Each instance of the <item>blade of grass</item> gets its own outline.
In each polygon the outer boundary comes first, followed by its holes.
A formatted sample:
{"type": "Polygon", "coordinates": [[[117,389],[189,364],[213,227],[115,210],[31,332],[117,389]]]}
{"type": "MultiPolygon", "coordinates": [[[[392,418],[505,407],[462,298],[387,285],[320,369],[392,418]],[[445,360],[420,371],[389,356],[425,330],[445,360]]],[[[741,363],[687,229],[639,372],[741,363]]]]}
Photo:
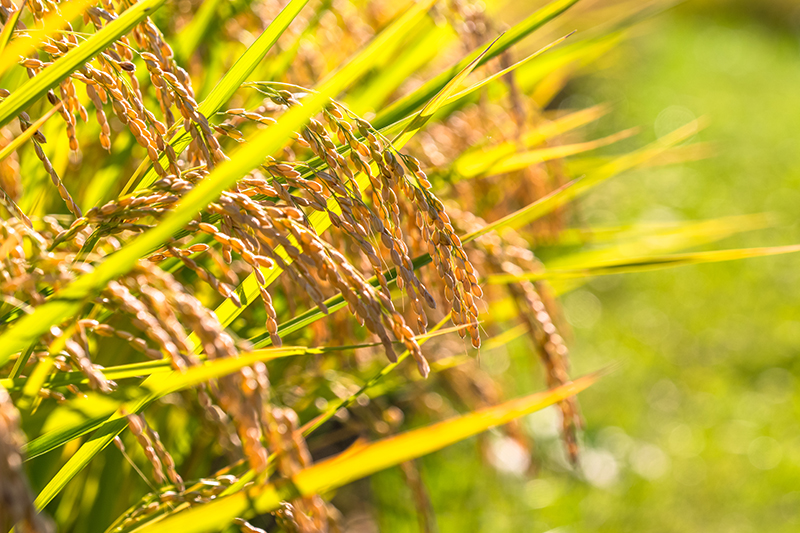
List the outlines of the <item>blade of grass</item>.
{"type": "Polygon", "coordinates": [[[75,325],[73,324],[62,332],[48,347],[48,356],[39,360],[32,373],[28,376],[23,385],[21,396],[16,403],[20,410],[29,414],[33,412],[41,400],[38,394],[42,387],[42,384],[47,378],[54,366],[55,358],[53,354],[59,354],[63,349],[68,338],[75,333],[75,325]]]}
{"type": "Polygon", "coordinates": [[[50,108],[46,113],[27,128],[26,130],[15,136],[13,140],[0,151],[0,161],[5,159],[19,148],[23,144],[32,137],[47,120],[60,109],[64,102],[59,102],[58,104],[50,108]]]}
{"type": "Polygon", "coordinates": [[[456,93],[458,87],[481,62],[503,36],[502,34],[486,48],[476,59],[471,62],[442,88],[405,127],[393,142],[394,146],[402,146],[433,117],[437,111],[475,92],[482,87],[495,80],[511,72],[547,51],[566,39],[569,34],[541,48],[521,61],[514,64],[476,83],[460,92],[456,93]]]}
{"type": "MultiPolygon", "coordinates": [[[[713,143],[703,142],[697,142],[686,145],[675,146],[642,164],[639,168],[647,168],[678,164],[705,159],[712,157],[716,154],[717,150],[713,143]]],[[[606,157],[586,157],[588,158],[576,159],[571,161],[567,161],[567,166],[570,171],[576,174],[580,174],[584,172],[588,169],[595,168],[609,162],[610,158],[606,157]]]]}
{"type": "MultiPolygon", "coordinates": [[[[9,378],[4,380],[0,380],[2,382],[12,383],[15,378],[19,378],[21,374],[24,367],[30,358],[32,354],[36,344],[32,344],[26,351],[22,353],[15,363],[9,375],[9,378]]],[[[0,386],[3,386],[1,382],[0,386]]]]}
{"type": "Polygon", "coordinates": [[[617,274],[643,272],[683,266],[736,260],[800,252],[800,245],[786,245],[788,246],[765,247],[710,251],[654,256],[645,256],[597,264],[590,264],[574,268],[546,269],[540,272],[529,272],[518,275],[496,274],[488,276],[485,281],[490,284],[505,284],[526,280],[530,281],[541,280],[566,279],[617,274]]]}
{"type": "Polygon", "coordinates": [[[499,405],[479,410],[459,417],[367,444],[316,464],[298,473],[290,479],[276,484],[257,485],[233,495],[217,499],[205,505],[196,506],[157,523],[147,525],[140,530],[144,533],[171,533],[177,530],[187,533],[200,533],[219,530],[237,517],[247,518],[277,509],[282,501],[290,501],[300,496],[324,493],[394,465],[428,454],[496,426],[507,423],[519,417],[542,409],[576,394],[596,382],[599,376],[595,374],[580,378],[554,389],[509,401],[499,405]]]}
{"type": "Polygon", "coordinates": [[[573,247],[591,243],[617,242],[616,246],[588,250],[558,257],[549,262],[549,266],[555,266],[565,260],[570,261],[576,255],[591,255],[598,259],[604,257],[627,257],[642,251],[649,253],[669,251],[680,248],[688,248],[709,243],[739,233],[770,227],[775,221],[766,214],[740,215],[700,221],[630,224],[618,226],[597,226],[581,228],[567,228],[556,234],[552,243],[548,243],[541,248],[558,247],[573,247]]]}
{"type": "Polygon", "coordinates": [[[611,245],[581,250],[549,259],[547,264],[549,268],[558,269],[574,268],[589,264],[596,264],[635,257],[659,255],[709,244],[738,233],[760,229],[770,226],[772,222],[768,216],[757,214],[689,222],[661,224],[641,224],[618,228],[597,229],[601,232],[605,231],[606,235],[598,235],[596,241],[611,241],[611,245]]]}
{"type": "MultiPolygon", "coordinates": [[[[441,90],[429,101],[425,105],[408,124],[400,134],[393,140],[392,144],[397,147],[401,147],[405,145],[411,137],[425,125],[435,113],[445,105],[450,97],[455,95],[456,90],[466,79],[502,36],[502,35],[486,47],[476,58],[449,80],[441,90]]],[[[471,92],[468,90],[463,93],[471,92]]]]}
{"type": "MultiPolygon", "coordinates": [[[[111,419],[102,427],[77,451],[48,483],[36,498],[35,504],[39,510],[50,502],[74,475],[78,473],[91,459],[111,442],[127,425],[126,414],[138,412],[154,401],[168,394],[181,390],[224,376],[260,361],[270,358],[272,353],[281,351],[283,349],[269,349],[244,354],[237,358],[222,359],[209,362],[204,365],[190,368],[184,372],[173,371],[167,375],[155,374],[138,387],[139,395],[136,399],[127,401],[112,412],[111,419]]],[[[30,442],[26,450],[41,454],[39,445],[33,447],[30,442]]]]}
{"type": "MultiPolygon", "coordinates": [[[[132,378],[143,378],[157,374],[164,374],[172,372],[171,361],[164,359],[113,366],[103,368],[103,375],[110,380],[118,380],[132,378]]],[[[284,346],[279,349],[273,349],[261,360],[268,361],[276,359],[303,355],[322,354],[382,346],[381,342],[374,342],[349,345],[325,346],[310,347],[304,346],[284,346]]],[[[61,372],[43,382],[39,386],[49,389],[90,383],[88,379],[80,370],[70,372],[61,372]]],[[[11,392],[22,390],[28,379],[24,377],[0,379],[0,386],[11,392]]],[[[427,339],[456,331],[458,328],[449,328],[442,330],[438,328],[432,328],[425,334],[413,337],[422,343],[427,339]]],[[[200,355],[200,361],[205,361],[205,355],[200,355]]],[[[394,344],[401,345],[402,341],[393,341],[394,344]]]]}
{"type": "Polygon", "coordinates": [[[518,62],[495,73],[489,76],[460,93],[453,94],[450,98],[452,101],[457,100],[496,80],[512,72],[521,67],[540,55],[556,46],[564,41],[572,35],[576,33],[577,29],[546,45],[518,62]]]}
{"type": "Polygon", "coordinates": [[[72,0],[59,5],[59,10],[51,11],[42,19],[41,27],[29,28],[26,32],[30,38],[12,40],[13,33],[19,18],[28,1],[25,0],[16,12],[12,14],[6,23],[0,36],[0,75],[4,74],[7,70],[17,64],[20,58],[27,56],[34,51],[39,45],[65,28],[70,21],[80,15],[92,4],[92,0],[72,0]]]}
{"type": "MultiPolygon", "coordinates": [[[[6,47],[10,41],[19,19],[26,5],[27,0],[23,0],[22,4],[10,15],[6,21],[2,31],[0,34],[0,57],[3,57],[3,52],[5,51],[6,47]]],[[[7,67],[0,66],[0,75],[4,72],[7,67]]]]}
{"type": "Polygon", "coordinates": [[[197,49],[211,24],[214,20],[219,5],[222,0],[207,0],[202,2],[199,8],[190,21],[181,31],[178,37],[175,53],[179,64],[185,64],[188,60],[191,54],[197,49]]]}
{"type": "Polygon", "coordinates": [[[494,337],[488,339],[482,344],[481,351],[483,353],[502,347],[527,334],[529,331],[528,324],[521,323],[513,327],[494,337]]]}
{"type": "MultiPolygon", "coordinates": [[[[303,426],[301,430],[306,437],[331,418],[341,409],[346,408],[354,403],[360,395],[378,383],[406,359],[411,354],[406,350],[400,355],[396,361],[385,366],[381,371],[368,381],[357,391],[348,397],[341,400],[333,406],[303,426]]],[[[446,324],[450,319],[449,314],[429,330],[432,333],[436,332],[446,324]]],[[[427,338],[419,343],[421,346],[427,338]]]]}
{"type": "Polygon", "coordinates": [[[614,32],[614,33],[578,40],[561,47],[541,60],[524,66],[517,71],[516,80],[522,92],[531,93],[533,97],[540,106],[546,107],[555,95],[554,91],[563,86],[564,80],[571,77],[569,73],[578,70],[584,71],[592,69],[600,58],[619,45],[625,37],[625,32],[614,32]]]}
{"type": "Polygon", "coordinates": [[[379,109],[398,88],[424,66],[430,63],[439,53],[444,48],[458,38],[452,27],[448,25],[439,25],[432,22],[428,23],[416,34],[409,38],[406,46],[401,46],[396,54],[391,59],[391,65],[377,71],[373,79],[366,84],[362,85],[345,97],[344,102],[355,114],[360,115],[379,109]]]}
{"type": "MultiPolygon", "coordinates": [[[[142,20],[150,15],[163,5],[166,0],[143,0],[127,10],[114,20],[38,74],[26,82],[0,104],[0,126],[4,126],[32,103],[36,101],[50,89],[66,78],[86,62],[90,60],[131,29],[142,20]]],[[[13,50],[8,50],[3,57],[7,57],[13,50]]],[[[13,56],[13,61],[17,61],[17,56],[13,56]]]]}
{"type": "Polygon", "coordinates": [[[523,226],[549,213],[610,178],[629,170],[636,168],[663,153],[672,146],[689,138],[695,134],[702,123],[698,121],[693,121],[663,137],[654,143],[634,152],[620,157],[602,166],[595,171],[582,178],[571,181],[540,199],[519,210],[500,219],[468,235],[473,238],[507,227],[516,228],[523,226]]]}
{"type": "MultiPolygon", "coordinates": [[[[420,106],[427,102],[445,86],[455,75],[466,67],[482,54],[482,49],[477,49],[450,69],[433,78],[409,95],[398,100],[383,110],[373,122],[376,128],[381,128],[399,120],[411,114],[420,106]]],[[[576,4],[580,0],[557,0],[549,3],[504,33],[492,48],[491,52],[483,56],[476,66],[480,66],[497,56],[528,35],[576,4]]]]}
{"type": "Polygon", "coordinates": [[[469,166],[462,164],[455,166],[454,170],[457,175],[456,178],[471,178],[492,176],[515,171],[533,165],[552,160],[564,158],[600,148],[630,137],[638,133],[639,128],[631,128],[603,138],[592,141],[550,147],[510,154],[495,161],[486,159],[480,163],[476,162],[469,166]]]}

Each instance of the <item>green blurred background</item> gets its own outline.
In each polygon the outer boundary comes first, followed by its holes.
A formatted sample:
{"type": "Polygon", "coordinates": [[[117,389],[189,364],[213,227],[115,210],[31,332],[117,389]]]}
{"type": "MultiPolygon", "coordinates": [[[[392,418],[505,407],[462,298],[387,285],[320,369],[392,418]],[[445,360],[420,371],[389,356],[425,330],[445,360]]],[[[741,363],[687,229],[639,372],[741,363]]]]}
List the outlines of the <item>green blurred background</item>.
{"type": "MultiPolygon", "coordinates": [[[[620,361],[620,368],[580,397],[587,425],[580,468],[572,469],[565,460],[554,409],[538,413],[523,422],[537,437],[533,465],[539,475],[520,475],[530,458],[499,432],[488,437],[489,456],[496,456],[495,466],[484,464],[474,439],[423,459],[420,463],[440,531],[532,532],[635,531],[793,532],[800,530],[800,397],[798,393],[800,326],[798,257],[790,255],[596,279],[562,299],[574,333],[572,343],[574,376],[620,361]]],[[[596,128],[597,136],[641,124],[640,139],[651,140],[694,118],[707,114],[711,125],[694,140],[714,142],[716,156],[707,160],[629,173],[600,187],[580,202],[580,215],[587,225],[613,225],[694,220],[753,213],[770,213],[771,227],[724,239],[708,249],[800,243],[797,215],[800,194],[800,5],[796,1],[694,0],[665,11],[637,26],[633,37],[599,65],[596,72],[569,85],[563,104],[613,103],[614,113],[596,128]]],[[[376,521],[381,531],[420,531],[412,498],[398,468],[372,477],[366,484],[381,511],[376,521]]],[[[488,372],[530,377],[507,384],[509,398],[540,387],[539,377],[530,373],[525,339],[480,355],[488,372]]],[[[362,531],[356,516],[348,529],[362,531]]]]}

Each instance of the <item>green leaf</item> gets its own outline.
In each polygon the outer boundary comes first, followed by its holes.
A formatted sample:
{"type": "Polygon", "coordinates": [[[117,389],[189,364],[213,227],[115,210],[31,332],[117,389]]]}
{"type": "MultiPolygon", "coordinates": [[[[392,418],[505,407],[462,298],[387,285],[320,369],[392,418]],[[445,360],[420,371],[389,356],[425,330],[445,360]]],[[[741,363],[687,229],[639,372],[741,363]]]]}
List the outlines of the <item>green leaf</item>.
{"type": "Polygon", "coordinates": [[[41,26],[27,29],[28,38],[12,40],[17,23],[28,1],[24,0],[19,8],[7,20],[0,35],[0,75],[4,74],[7,70],[18,63],[20,57],[29,56],[40,44],[56,34],[68,25],[71,20],[79,15],[92,4],[93,0],[73,0],[59,4],[58,10],[49,12],[41,22],[41,26]]]}
{"type": "Polygon", "coordinates": [[[472,61],[448,81],[442,89],[430,100],[425,105],[413,118],[406,126],[400,134],[393,140],[392,144],[396,147],[401,147],[405,145],[411,137],[425,125],[436,112],[444,106],[450,97],[454,95],[456,90],[466,79],[502,36],[500,36],[490,44],[472,61]]]}
{"type": "Polygon", "coordinates": [[[568,268],[578,268],[586,264],[593,264],[638,256],[662,254],[709,244],[741,232],[757,230],[771,226],[774,222],[770,216],[762,214],[732,216],[706,220],[659,223],[648,223],[614,227],[579,228],[565,231],[575,233],[563,237],[564,244],[570,245],[581,239],[580,233],[585,232],[591,242],[607,242],[611,245],[600,247],[593,247],[549,259],[548,266],[559,269],[568,268]]]}
{"type": "Polygon", "coordinates": [[[515,171],[544,162],[580,154],[606,146],[630,137],[638,132],[638,128],[633,128],[596,140],[572,144],[560,145],[515,153],[493,160],[486,158],[479,162],[474,161],[471,165],[457,164],[454,168],[455,178],[471,178],[492,176],[515,171]]]}
{"type": "Polygon", "coordinates": [[[456,89],[482,61],[496,44],[503,38],[502,34],[492,43],[476,58],[446,84],[423,108],[417,115],[412,118],[393,142],[396,147],[401,147],[433,117],[435,113],[447,105],[451,104],[462,98],[475,92],[482,87],[495,80],[511,72],[560,43],[570,35],[562,37],[538,50],[524,59],[500,71],[457,93],[456,89]]]}
{"type": "Polygon", "coordinates": [[[504,274],[489,275],[485,281],[490,284],[505,284],[526,280],[530,281],[579,278],[603,275],[643,272],[690,265],[728,261],[800,252],[800,245],[786,245],[788,246],[765,247],[697,252],[656,256],[641,256],[594,264],[588,264],[575,268],[546,269],[538,272],[529,272],[518,275],[504,274]]]}
{"type": "MultiPolygon", "coordinates": [[[[167,374],[173,371],[170,360],[165,359],[156,360],[106,367],[102,370],[104,376],[110,380],[117,380],[133,378],[143,378],[159,374],[167,374]]],[[[326,346],[309,347],[305,346],[284,346],[279,349],[270,349],[269,353],[260,360],[265,361],[302,355],[320,354],[355,350],[383,345],[379,342],[348,345],[326,346]]],[[[37,388],[46,388],[50,389],[73,385],[88,384],[89,380],[83,372],[77,371],[61,372],[44,380],[37,388]]],[[[29,379],[16,377],[0,379],[0,386],[11,392],[22,391],[29,379]]],[[[414,337],[422,341],[454,330],[449,329],[438,331],[439,327],[431,329],[425,334],[414,337]]],[[[56,416],[61,409],[76,411],[81,411],[81,408],[76,408],[74,402],[70,402],[56,409],[56,416]]],[[[110,398],[104,395],[97,395],[90,401],[95,402],[99,398],[110,398]]],[[[205,355],[199,355],[198,360],[205,361],[205,355]]],[[[74,401],[82,403],[83,399],[79,398],[74,401]]],[[[402,341],[393,341],[399,345],[402,341]]]]}
{"type": "Polygon", "coordinates": [[[582,178],[571,181],[538,200],[521,209],[502,218],[468,235],[472,238],[476,238],[489,232],[499,230],[505,227],[518,228],[527,224],[549,213],[610,178],[629,170],[639,167],[665,152],[674,145],[695,135],[703,122],[694,121],[660,138],[654,143],[634,152],[624,155],[601,166],[582,178]]]}
{"type": "MultiPolygon", "coordinates": [[[[379,373],[369,380],[358,390],[354,393],[336,403],[310,422],[304,425],[301,429],[304,435],[308,435],[318,428],[336,414],[341,409],[346,408],[356,402],[358,397],[373,387],[398,366],[411,354],[406,350],[399,356],[396,361],[385,366],[379,373]]],[[[427,339],[432,337],[451,319],[448,315],[428,331],[430,332],[419,342],[420,346],[424,344],[427,339]]]]}
{"type": "Polygon", "coordinates": [[[466,176],[476,175],[493,163],[516,153],[521,147],[532,148],[558,136],[595,121],[610,112],[610,106],[602,104],[593,107],[576,111],[548,120],[543,121],[532,128],[523,135],[519,141],[505,141],[492,146],[487,146],[479,144],[467,149],[454,160],[451,166],[455,173],[466,176]]]}
{"type": "Polygon", "coordinates": [[[466,95],[473,92],[482,87],[516,70],[542,54],[556,46],[564,41],[569,37],[575,33],[574,31],[546,45],[522,60],[491,75],[465,90],[460,93],[454,94],[447,99],[453,101],[457,100],[466,95]]]}
{"type": "Polygon", "coordinates": [[[180,31],[175,49],[175,53],[180,64],[184,64],[195,51],[203,39],[208,29],[214,20],[221,0],[206,0],[200,4],[199,8],[194,15],[189,23],[180,31]]]}
{"type": "Polygon", "coordinates": [[[237,60],[231,68],[215,86],[205,99],[199,104],[198,111],[206,116],[210,116],[220,110],[224,104],[228,101],[247,79],[308,2],[310,0],[293,0],[287,4],[258,38],[237,60]]]}
{"type": "MultiPolygon", "coordinates": [[[[183,372],[174,371],[167,374],[154,374],[140,385],[137,398],[128,401],[120,405],[115,402],[110,404],[111,412],[106,414],[107,422],[76,452],[50,481],[37,497],[35,503],[39,510],[49,503],[68,482],[76,474],[98,453],[108,445],[127,425],[126,414],[139,412],[154,401],[168,394],[194,386],[232,373],[257,362],[274,358],[274,354],[289,352],[293,349],[273,348],[244,354],[237,358],[228,358],[211,361],[201,366],[193,367],[183,372]]],[[[41,455],[47,445],[52,450],[56,435],[48,434],[47,438],[34,446],[29,445],[27,449],[31,454],[41,455]]]]}
{"type": "MultiPolygon", "coordinates": [[[[3,28],[2,33],[0,33],[0,57],[4,57],[3,54],[12,36],[18,21],[27,2],[27,0],[23,0],[22,5],[17,10],[12,13],[6,21],[3,28]]],[[[11,60],[15,59],[14,56],[9,55],[9,59],[4,60],[0,66],[0,74],[4,72],[11,64],[11,60]]]]}
{"type": "MultiPolygon", "coordinates": [[[[28,442],[24,447],[27,460],[33,459],[99,427],[126,402],[125,395],[140,394],[142,389],[152,391],[152,397],[147,403],[168,394],[157,385],[164,380],[174,380],[178,387],[185,388],[178,377],[187,375],[174,372],[168,360],[158,360],[104,368],[103,373],[106,378],[115,380],[137,377],[149,377],[138,386],[123,387],[115,397],[94,393],[74,399],[57,407],[49,417],[42,430],[42,435],[28,442]]],[[[381,343],[363,343],[365,344],[325,347],[286,346],[279,348],[270,348],[241,354],[235,361],[251,359],[264,362],[293,356],[347,351],[376,346],[381,343]]],[[[43,381],[35,386],[34,393],[43,386],[48,388],[61,387],[71,384],[84,384],[88,379],[80,372],[67,372],[43,381]]],[[[12,392],[22,390],[30,380],[26,378],[0,380],[0,385],[12,392]]],[[[416,337],[422,345],[427,339],[454,331],[450,329],[437,331],[435,327],[426,334],[416,337]]],[[[220,367],[218,360],[195,368],[189,377],[199,375],[199,368],[207,368],[206,372],[217,372],[220,367]]],[[[233,363],[235,367],[241,363],[233,363]]]]}
{"type": "MultiPolygon", "coordinates": [[[[398,100],[383,110],[372,123],[375,127],[382,128],[409,115],[439,92],[455,75],[463,70],[483,53],[482,48],[474,51],[447,71],[440,74],[426,83],[409,95],[398,100]]],[[[555,0],[540,9],[504,33],[492,47],[491,51],[483,56],[476,66],[481,66],[565,11],[580,0],[555,0]]]]}
{"type": "Polygon", "coordinates": [[[13,153],[23,144],[32,137],[47,120],[60,109],[63,104],[64,103],[60,102],[55,106],[51,107],[45,114],[29,126],[26,130],[15,136],[11,142],[0,150],[0,162],[13,153]]]}
{"type": "Polygon", "coordinates": [[[132,29],[137,24],[164,4],[165,0],[145,0],[134,5],[100,30],[45,69],[36,76],[31,78],[0,103],[0,126],[4,126],[26,108],[41,97],[50,89],[68,77],[85,63],[90,60],[132,29]]]}
{"type": "Polygon", "coordinates": [[[451,44],[458,37],[450,25],[436,24],[427,22],[416,34],[410,35],[406,43],[398,48],[397,53],[390,58],[390,64],[385,64],[382,68],[378,69],[371,80],[345,96],[344,102],[355,114],[360,115],[379,109],[395,91],[421,68],[436,58],[442,49],[451,44]]]}
{"type": "Polygon", "coordinates": [[[433,452],[486,430],[539,410],[570,397],[592,385],[599,378],[596,374],[583,377],[551,390],[512,400],[499,405],[475,411],[465,415],[348,450],[339,455],[316,464],[299,472],[290,479],[276,484],[258,484],[230,496],[219,498],[207,504],[195,506],[156,523],[147,525],[137,530],[146,533],[172,533],[177,530],[186,533],[200,533],[220,530],[231,524],[235,517],[248,518],[278,509],[282,501],[290,501],[298,497],[324,493],[384,469],[433,452]]]}

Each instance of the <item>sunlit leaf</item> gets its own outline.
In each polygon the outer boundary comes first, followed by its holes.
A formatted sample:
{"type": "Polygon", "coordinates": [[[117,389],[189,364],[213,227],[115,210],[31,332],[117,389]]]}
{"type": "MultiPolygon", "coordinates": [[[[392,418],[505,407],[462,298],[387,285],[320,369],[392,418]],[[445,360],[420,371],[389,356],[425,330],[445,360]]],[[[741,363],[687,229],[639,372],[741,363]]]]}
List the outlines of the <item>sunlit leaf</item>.
{"type": "MultiPolygon", "coordinates": [[[[474,51],[447,71],[440,74],[409,95],[400,99],[389,106],[380,113],[373,122],[376,127],[381,128],[412,114],[417,109],[429,101],[457,74],[462,71],[477,58],[483,54],[483,48],[474,51]]],[[[504,33],[494,44],[489,52],[482,56],[476,66],[481,65],[497,56],[521,40],[577,3],[579,0],[556,0],[549,3],[504,33]]]]}
{"type": "Polygon", "coordinates": [[[6,22],[0,35],[0,75],[4,74],[8,69],[18,63],[20,57],[28,56],[32,52],[43,42],[65,28],[70,21],[79,15],[92,4],[92,0],[72,0],[59,5],[58,11],[51,11],[44,18],[40,27],[31,28],[26,31],[28,37],[13,39],[13,35],[18,21],[27,4],[27,0],[25,0],[17,10],[11,14],[6,22]]]}
{"type": "Polygon", "coordinates": [[[793,253],[800,251],[800,245],[783,246],[709,251],[657,256],[645,256],[635,257],[595,264],[585,264],[571,268],[547,269],[537,272],[529,272],[518,275],[502,274],[495,274],[487,277],[486,282],[490,284],[503,284],[526,280],[530,281],[541,280],[555,280],[651,271],[690,265],[728,261],[793,253]]]}
{"type": "Polygon", "coordinates": [[[324,493],[394,465],[428,454],[493,427],[507,423],[514,419],[539,410],[572,396],[592,385],[598,379],[598,375],[589,375],[554,389],[507,402],[369,444],[362,445],[300,471],[288,483],[274,484],[259,484],[227,497],[220,498],[204,505],[197,506],[140,529],[144,533],[170,533],[178,529],[187,533],[199,533],[217,530],[226,526],[236,517],[248,518],[277,509],[282,501],[290,501],[300,496],[324,493]]]}
{"type": "Polygon", "coordinates": [[[18,135],[8,144],[0,150],[0,161],[4,160],[32,137],[47,120],[61,108],[62,104],[60,101],[58,104],[52,107],[43,115],[18,135]]]}
{"type": "MultiPolygon", "coordinates": [[[[144,0],[135,4],[114,20],[56,61],[36,76],[30,79],[0,103],[0,125],[5,125],[33,102],[39,99],[50,89],[74,72],[87,61],[94,57],[123,35],[127,33],[142,20],[151,15],[164,4],[165,0],[144,0]]],[[[80,7],[89,2],[81,0],[80,7]]]]}

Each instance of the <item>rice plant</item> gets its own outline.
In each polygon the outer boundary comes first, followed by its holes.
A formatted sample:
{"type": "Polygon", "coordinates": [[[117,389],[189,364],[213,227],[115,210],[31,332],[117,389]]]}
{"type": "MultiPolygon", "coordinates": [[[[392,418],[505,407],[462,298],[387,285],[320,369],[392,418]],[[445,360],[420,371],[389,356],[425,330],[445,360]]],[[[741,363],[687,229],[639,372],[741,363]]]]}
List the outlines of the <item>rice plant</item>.
{"type": "Polygon", "coordinates": [[[25,531],[340,531],[346,515],[330,501],[342,486],[400,463],[425,516],[425,491],[412,460],[497,425],[527,450],[531,440],[515,418],[557,403],[566,453],[578,463],[581,417],[576,395],[600,376],[570,377],[566,327],[556,298],[594,276],[797,251],[797,247],[671,253],[761,225],[757,216],[636,230],[581,227],[570,205],[595,186],[630,169],[708,156],[708,145],[686,143],[703,125],[696,121],[633,151],[593,157],[591,152],[634,136],[635,129],[598,139],[586,138],[583,128],[613,110],[606,105],[567,110],[551,105],[573,75],[591,67],[618,42],[640,8],[635,1],[581,10],[578,0],[554,0],[536,9],[519,3],[335,1],[170,2],[2,1],[0,136],[0,258],[0,526],[25,531]],[[479,364],[480,351],[528,335],[531,356],[543,370],[545,391],[512,400],[479,364]],[[535,256],[539,245],[573,242],[581,249],[544,263],[535,256]],[[448,401],[437,406],[419,400],[430,389],[448,401]],[[413,430],[405,420],[411,416],[431,423],[413,430]],[[618,244],[597,249],[603,235],[613,235],[618,244]],[[638,256],[644,239],[659,243],[638,256]]]}

